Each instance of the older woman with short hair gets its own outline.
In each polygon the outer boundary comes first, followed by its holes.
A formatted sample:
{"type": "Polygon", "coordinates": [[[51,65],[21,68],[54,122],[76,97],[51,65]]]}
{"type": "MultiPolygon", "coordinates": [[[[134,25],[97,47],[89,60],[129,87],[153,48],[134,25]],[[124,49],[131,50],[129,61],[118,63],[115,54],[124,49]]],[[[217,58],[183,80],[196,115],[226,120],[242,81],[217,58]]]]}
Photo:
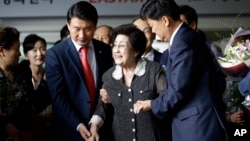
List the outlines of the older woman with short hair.
{"type": "Polygon", "coordinates": [[[27,82],[23,77],[20,72],[20,68],[18,68],[18,63],[20,55],[21,55],[19,50],[20,46],[20,39],[19,41],[20,33],[16,28],[12,27],[5,27],[0,30],[0,134],[0,140],[26,141],[32,141],[32,120],[33,110],[29,96],[33,92],[32,87],[32,83],[27,82]]]}
{"type": "Polygon", "coordinates": [[[99,93],[107,93],[110,99],[110,105],[102,103],[101,97],[95,112],[90,121],[91,126],[90,130],[92,133],[92,138],[99,141],[99,137],[97,131],[110,116],[113,120],[112,127],[112,133],[115,141],[126,141],[130,140],[143,141],[148,140],[153,141],[157,140],[158,141],[163,140],[162,129],[160,125],[161,121],[156,118],[151,112],[144,112],[137,115],[133,114],[133,104],[138,100],[153,99],[166,90],[166,79],[164,71],[160,64],[150,61],[142,60],[141,57],[145,50],[146,46],[147,40],[143,32],[131,24],[124,24],[114,29],[113,36],[113,48],[112,46],[113,57],[116,65],[107,71],[103,76],[103,88],[99,93]]]}

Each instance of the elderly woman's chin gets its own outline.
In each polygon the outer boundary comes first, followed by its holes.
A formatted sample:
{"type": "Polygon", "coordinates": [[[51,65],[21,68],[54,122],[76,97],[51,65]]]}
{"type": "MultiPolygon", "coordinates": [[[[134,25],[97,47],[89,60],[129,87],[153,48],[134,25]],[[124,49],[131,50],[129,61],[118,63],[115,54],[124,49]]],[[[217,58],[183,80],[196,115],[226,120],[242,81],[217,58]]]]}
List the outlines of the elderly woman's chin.
{"type": "Polygon", "coordinates": [[[115,64],[118,65],[122,65],[122,61],[119,59],[114,59],[115,64]]]}

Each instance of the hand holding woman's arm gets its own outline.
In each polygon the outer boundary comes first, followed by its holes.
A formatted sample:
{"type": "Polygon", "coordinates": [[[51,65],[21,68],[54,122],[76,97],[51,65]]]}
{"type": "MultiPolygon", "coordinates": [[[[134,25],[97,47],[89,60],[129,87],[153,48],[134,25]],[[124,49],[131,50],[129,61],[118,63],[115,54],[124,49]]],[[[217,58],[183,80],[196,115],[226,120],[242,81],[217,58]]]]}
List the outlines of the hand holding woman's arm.
{"type": "Polygon", "coordinates": [[[147,111],[151,110],[151,100],[146,100],[144,101],[137,101],[134,105],[134,113],[137,114],[141,111],[147,111]]]}

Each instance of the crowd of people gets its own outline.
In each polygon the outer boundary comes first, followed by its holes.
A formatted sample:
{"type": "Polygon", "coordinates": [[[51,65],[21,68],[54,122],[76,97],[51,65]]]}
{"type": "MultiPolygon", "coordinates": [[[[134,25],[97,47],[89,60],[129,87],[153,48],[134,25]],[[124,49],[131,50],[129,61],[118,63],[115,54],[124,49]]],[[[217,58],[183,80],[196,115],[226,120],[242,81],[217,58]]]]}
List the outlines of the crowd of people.
{"type": "MultiPolygon", "coordinates": [[[[250,72],[240,78],[232,77],[224,72],[217,61],[218,57],[224,56],[223,51],[206,38],[204,33],[198,27],[198,15],[194,9],[187,5],[179,5],[173,0],[147,0],[140,9],[139,15],[129,22],[115,27],[107,25],[98,26],[98,16],[97,9],[90,3],[86,1],[79,1],[70,6],[67,12],[65,25],[61,28],[59,40],[55,42],[54,46],[47,50],[47,41],[42,37],[33,33],[26,36],[22,43],[25,60],[20,60],[20,32],[14,27],[0,27],[0,141],[112,141],[230,141],[239,140],[235,135],[236,129],[245,129],[250,131],[250,111],[242,106],[235,107],[232,103],[232,93],[238,92],[242,102],[245,96],[250,95],[250,72]],[[153,48],[153,41],[156,35],[162,40],[170,43],[170,47],[162,53],[153,48]]],[[[240,139],[250,140],[249,132],[245,137],[240,139]]]]}

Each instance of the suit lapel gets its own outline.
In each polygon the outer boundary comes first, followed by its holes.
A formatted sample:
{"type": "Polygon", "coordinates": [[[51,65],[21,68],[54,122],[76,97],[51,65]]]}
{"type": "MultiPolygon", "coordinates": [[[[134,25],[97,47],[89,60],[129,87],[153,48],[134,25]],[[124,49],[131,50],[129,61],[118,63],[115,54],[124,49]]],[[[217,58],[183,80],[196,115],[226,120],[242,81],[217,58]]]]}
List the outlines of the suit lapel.
{"type": "Polygon", "coordinates": [[[70,45],[66,47],[69,47],[66,50],[66,54],[68,54],[68,58],[70,62],[71,62],[73,67],[77,73],[80,77],[84,78],[83,69],[81,65],[81,61],[80,60],[79,55],[72,41],[71,42],[71,38],[70,40],[69,38],[67,43],[70,45]]]}
{"type": "Polygon", "coordinates": [[[93,42],[94,49],[95,51],[96,63],[97,67],[96,65],[97,68],[96,69],[97,73],[96,71],[97,78],[96,76],[97,80],[97,82],[101,81],[99,80],[100,76],[99,78],[100,73],[99,70],[100,70],[100,66],[99,62],[101,62],[103,51],[102,52],[102,47],[100,45],[99,46],[97,42],[94,41],[96,40],[92,40],[93,42]]]}

